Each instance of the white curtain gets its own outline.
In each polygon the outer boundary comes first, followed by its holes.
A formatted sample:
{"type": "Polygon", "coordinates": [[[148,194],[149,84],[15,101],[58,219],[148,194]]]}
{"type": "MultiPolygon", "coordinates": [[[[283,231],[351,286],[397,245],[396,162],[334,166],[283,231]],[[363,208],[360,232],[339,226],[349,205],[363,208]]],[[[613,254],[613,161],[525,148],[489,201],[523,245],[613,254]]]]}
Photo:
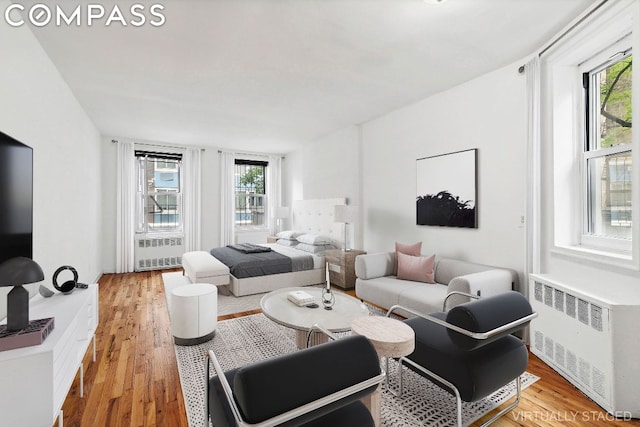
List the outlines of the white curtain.
{"type": "Polygon", "coordinates": [[[235,185],[235,157],[234,153],[228,152],[220,152],[220,204],[221,209],[220,218],[221,223],[220,238],[220,246],[225,246],[234,243],[235,216],[234,217],[235,203],[234,191],[235,185]]]}
{"type": "Polygon", "coordinates": [[[527,98],[527,145],[526,220],[526,250],[525,281],[522,285],[524,291],[528,289],[528,273],[540,273],[540,228],[541,224],[540,205],[541,167],[540,162],[541,150],[540,91],[540,57],[536,55],[525,65],[527,98]]]}
{"type": "Polygon", "coordinates": [[[187,148],[182,162],[183,174],[183,196],[185,248],[185,252],[195,251],[201,249],[201,180],[201,149],[197,148],[187,148]]]}
{"type": "Polygon", "coordinates": [[[117,198],[116,207],[117,211],[116,228],[116,273],[124,273],[134,271],[134,249],[135,227],[135,165],[134,144],[130,142],[117,142],[117,198]]]}
{"type": "Polygon", "coordinates": [[[277,228],[277,221],[278,221],[276,213],[277,209],[282,206],[282,199],[281,164],[282,160],[281,156],[269,156],[268,163],[267,189],[266,187],[267,201],[269,210],[268,223],[268,227],[271,235],[275,235],[277,228]]]}

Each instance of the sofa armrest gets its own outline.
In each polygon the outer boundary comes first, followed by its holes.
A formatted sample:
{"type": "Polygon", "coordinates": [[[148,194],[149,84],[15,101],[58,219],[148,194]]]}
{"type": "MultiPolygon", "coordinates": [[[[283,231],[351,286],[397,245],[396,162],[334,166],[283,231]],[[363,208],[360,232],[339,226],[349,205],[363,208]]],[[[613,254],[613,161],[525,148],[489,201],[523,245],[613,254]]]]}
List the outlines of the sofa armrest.
{"type": "MultiPolygon", "coordinates": [[[[454,278],[449,282],[447,292],[460,292],[485,297],[498,294],[512,290],[512,274],[507,270],[494,269],[485,271],[463,275],[454,278]]],[[[446,310],[463,303],[469,302],[470,298],[460,295],[453,295],[447,301],[447,305],[442,309],[446,310]]]]}
{"type": "Polygon", "coordinates": [[[358,255],[355,260],[355,273],[358,278],[363,279],[371,279],[379,277],[389,276],[393,275],[393,270],[395,258],[395,252],[386,252],[384,253],[379,253],[358,255]]]}

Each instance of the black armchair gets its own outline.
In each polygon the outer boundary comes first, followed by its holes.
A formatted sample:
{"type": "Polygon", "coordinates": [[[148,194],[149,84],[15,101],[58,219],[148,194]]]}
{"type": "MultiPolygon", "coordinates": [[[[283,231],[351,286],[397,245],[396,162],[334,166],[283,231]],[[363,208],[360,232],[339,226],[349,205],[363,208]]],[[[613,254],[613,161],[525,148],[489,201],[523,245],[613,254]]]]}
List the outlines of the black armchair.
{"type": "MultiPolygon", "coordinates": [[[[471,402],[479,400],[511,382],[516,381],[517,395],[514,401],[482,425],[487,426],[519,404],[521,389],[520,376],[525,372],[528,362],[528,352],[523,342],[511,334],[523,328],[537,315],[523,295],[514,291],[493,295],[456,306],[448,312],[439,312],[425,315],[400,306],[393,306],[386,315],[390,316],[396,308],[407,311],[415,316],[404,321],[414,329],[416,340],[415,351],[410,355],[400,359],[400,386],[399,395],[402,395],[402,365],[406,364],[413,371],[432,380],[437,385],[455,395],[457,406],[457,425],[462,426],[462,401],[471,402]]],[[[472,298],[479,298],[472,295],[466,295],[472,298]]]]}
{"type": "MultiPolygon", "coordinates": [[[[310,427],[331,426],[374,426],[372,416],[360,399],[375,391],[386,376],[381,371],[378,356],[372,344],[363,336],[352,336],[259,362],[223,373],[214,353],[209,351],[209,359],[217,375],[207,381],[207,413],[214,427],[241,426],[306,426],[310,427]]],[[[207,378],[209,378],[209,360],[207,366],[207,378]]]]}

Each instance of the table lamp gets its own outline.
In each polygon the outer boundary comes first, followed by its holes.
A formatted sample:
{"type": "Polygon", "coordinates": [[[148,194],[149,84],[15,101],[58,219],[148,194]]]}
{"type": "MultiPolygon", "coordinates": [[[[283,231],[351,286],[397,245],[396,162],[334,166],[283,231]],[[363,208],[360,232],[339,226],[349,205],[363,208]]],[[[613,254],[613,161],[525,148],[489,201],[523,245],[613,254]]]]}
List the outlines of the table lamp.
{"type": "Polygon", "coordinates": [[[44,274],[42,269],[36,262],[29,258],[23,257],[15,257],[7,260],[0,264],[0,286],[4,287],[9,286],[15,287],[7,294],[7,331],[18,331],[29,327],[29,292],[21,285],[39,282],[44,280],[44,274]]]}
{"type": "Polygon", "coordinates": [[[348,243],[348,226],[350,223],[354,223],[357,217],[357,211],[355,207],[347,205],[334,205],[334,222],[340,223],[344,223],[344,236],[343,251],[349,251],[350,247],[348,243]]]}

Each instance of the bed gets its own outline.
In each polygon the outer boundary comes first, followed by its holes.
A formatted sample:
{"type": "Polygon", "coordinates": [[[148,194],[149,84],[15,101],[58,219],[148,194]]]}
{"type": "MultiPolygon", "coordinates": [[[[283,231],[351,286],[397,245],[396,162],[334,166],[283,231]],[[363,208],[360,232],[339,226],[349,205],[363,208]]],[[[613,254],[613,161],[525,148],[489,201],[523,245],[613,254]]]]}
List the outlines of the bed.
{"type": "MultiPolygon", "coordinates": [[[[308,269],[303,269],[296,271],[275,273],[251,277],[237,277],[230,273],[229,289],[236,296],[240,296],[267,292],[285,287],[302,286],[324,283],[325,279],[325,267],[324,256],[320,253],[313,254],[298,250],[293,247],[284,246],[278,243],[271,243],[262,245],[281,255],[291,258],[296,258],[308,256],[306,263],[311,263],[308,269]]],[[[334,222],[333,216],[334,206],[346,204],[346,198],[334,198],[328,199],[298,200],[292,203],[292,222],[291,229],[301,233],[329,238],[334,246],[339,248],[343,246],[343,231],[344,224],[334,222]]]]}

